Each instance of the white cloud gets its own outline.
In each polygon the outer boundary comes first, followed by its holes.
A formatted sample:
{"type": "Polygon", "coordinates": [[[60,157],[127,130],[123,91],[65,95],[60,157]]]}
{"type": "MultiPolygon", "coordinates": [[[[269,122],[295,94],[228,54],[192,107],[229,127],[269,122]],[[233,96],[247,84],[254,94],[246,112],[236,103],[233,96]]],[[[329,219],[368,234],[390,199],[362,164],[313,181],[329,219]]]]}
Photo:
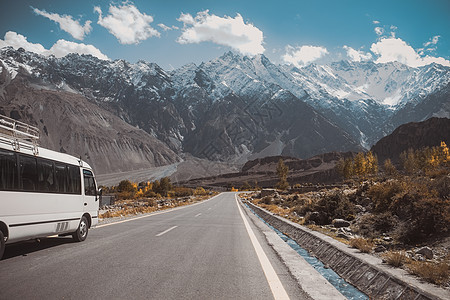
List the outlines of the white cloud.
{"type": "Polygon", "coordinates": [[[433,36],[429,41],[424,43],[422,48],[417,49],[417,50],[420,55],[424,55],[425,51],[430,52],[436,51],[437,50],[437,46],[436,46],[439,40],[440,36],[441,35],[436,35],[438,36],[433,36]]]}
{"type": "Polygon", "coordinates": [[[374,19],[373,24],[380,24],[380,22],[376,20],[375,21],[374,19]]]}
{"type": "Polygon", "coordinates": [[[195,22],[194,18],[191,16],[193,15],[181,13],[180,17],[177,20],[180,22],[184,23],[186,26],[186,24],[193,25],[195,22]]]}
{"type": "Polygon", "coordinates": [[[164,31],[172,30],[172,28],[164,24],[161,23],[157,25],[164,31]]]}
{"type": "Polygon", "coordinates": [[[447,60],[441,57],[434,57],[428,56],[422,57],[409,45],[404,41],[399,38],[389,37],[391,38],[384,38],[380,39],[377,43],[373,43],[370,49],[374,54],[378,56],[375,63],[384,63],[393,61],[397,61],[412,67],[418,67],[433,63],[437,63],[446,66],[450,66],[450,61],[447,60]]]}
{"type": "Polygon", "coordinates": [[[108,57],[105,55],[98,49],[92,45],[88,45],[81,43],[76,43],[69,41],[64,40],[60,39],[50,48],[49,52],[57,57],[63,57],[70,53],[85,54],[91,55],[100,59],[104,60],[108,60],[108,57]]]}
{"type": "Polygon", "coordinates": [[[68,15],[59,15],[55,13],[49,13],[44,10],[40,10],[36,8],[33,8],[33,11],[37,14],[45,17],[59,24],[60,28],[70,34],[74,38],[79,40],[83,40],[85,36],[90,33],[92,29],[91,25],[91,21],[86,21],[83,27],[78,20],[74,20],[72,16],[68,15]]]}
{"type": "Polygon", "coordinates": [[[41,44],[37,44],[31,43],[27,41],[27,38],[22,35],[16,33],[16,32],[9,31],[5,33],[4,40],[0,40],[0,48],[7,47],[5,46],[10,46],[16,49],[21,48],[23,48],[28,51],[40,54],[44,54],[46,50],[41,44]]]}
{"type": "Polygon", "coordinates": [[[372,55],[369,53],[365,53],[362,51],[356,50],[351,47],[344,45],[343,48],[347,52],[347,56],[353,61],[359,62],[362,61],[366,61],[372,59],[372,55]]]}
{"type": "Polygon", "coordinates": [[[97,23],[105,28],[118,39],[121,44],[137,44],[142,41],[154,36],[159,37],[160,33],[149,24],[153,22],[153,17],[140,12],[135,6],[129,3],[125,3],[121,6],[116,6],[110,5],[109,10],[109,15],[104,17],[102,15],[101,7],[94,7],[95,12],[99,13],[99,18],[97,23]]]}
{"type": "Polygon", "coordinates": [[[375,27],[374,30],[376,34],[380,36],[384,33],[384,29],[381,27],[375,27]]]}
{"type": "Polygon", "coordinates": [[[441,35],[436,35],[438,36],[431,37],[433,38],[429,41],[423,44],[424,47],[427,47],[431,45],[436,45],[438,43],[440,36],[441,35]]]}
{"type": "Polygon", "coordinates": [[[393,25],[390,26],[391,31],[390,35],[393,39],[394,38],[396,37],[396,33],[395,31],[399,28],[393,25]]]}
{"type": "Polygon", "coordinates": [[[263,32],[253,25],[249,23],[245,23],[241,15],[237,14],[234,18],[228,16],[220,17],[213,14],[210,15],[208,10],[198,13],[195,18],[191,15],[182,13],[177,20],[184,23],[182,34],[176,41],[181,44],[198,43],[207,41],[222,45],[228,46],[239,51],[243,54],[254,55],[263,53],[265,50],[263,46],[263,32]]]}
{"type": "Polygon", "coordinates": [[[309,45],[298,47],[293,47],[289,45],[285,48],[286,52],[282,58],[285,62],[290,63],[298,67],[304,66],[328,54],[328,52],[326,48],[318,46],[309,46],[309,45]]]}
{"type": "Polygon", "coordinates": [[[28,51],[47,56],[53,55],[58,58],[63,57],[69,53],[88,54],[104,60],[108,60],[108,57],[105,55],[98,49],[92,45],[88,45],[81,43],[77,43],[64,40],[59,40],[48,50],[44,48],[41,44],[36,44],[28,42],[26,37],[15,32],[9,31],[5,34],[4,40],[0,40],[0,48],[10,46],[16,49],[23,48],[28,51]]]}
{"type": "Polygon", "coordinates": [[[174,25],[170,27],[162,23],[159,23],[158,26],[164,31],[175,30],[179,30],[179,27],[175,26],[174,25]]]}

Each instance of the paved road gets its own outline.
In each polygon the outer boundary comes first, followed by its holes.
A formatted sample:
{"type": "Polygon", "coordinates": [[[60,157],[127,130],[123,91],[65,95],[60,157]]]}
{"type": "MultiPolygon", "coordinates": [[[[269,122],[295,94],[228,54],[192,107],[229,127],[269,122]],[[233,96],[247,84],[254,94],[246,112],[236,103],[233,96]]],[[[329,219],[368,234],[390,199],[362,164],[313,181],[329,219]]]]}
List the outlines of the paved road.
{"type": "Polygon", "coordinates": [[[249,221],[250,231],[255,233],[256,243],[260,244],[274,272],[271,276],[266,265],[264,269],[253,245],[233,193],[223,193],[205,202],[180,209],[126,222],[93,229],[89,233],[87,240],[82,243],[73,243],[70,238],[48,238],[39,243],[29,242],[7,246],[4,257],[0,264],[0,299],[157,299],[274,299],[274,293],[281,296],[279,289],[285,290],[291,299],[301,299],[305,296],[256,227],[249,221]],[[279,278],[283,286],[272,286],[279,278]],[[270,287],[265,273],[269,277],[270,287]]]}

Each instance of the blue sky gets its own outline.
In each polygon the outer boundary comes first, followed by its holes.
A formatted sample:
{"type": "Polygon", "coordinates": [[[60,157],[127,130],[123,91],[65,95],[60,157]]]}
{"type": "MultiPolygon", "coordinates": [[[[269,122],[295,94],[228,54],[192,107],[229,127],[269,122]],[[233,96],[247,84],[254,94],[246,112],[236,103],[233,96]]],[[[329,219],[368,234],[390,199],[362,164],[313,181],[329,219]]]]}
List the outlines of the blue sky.
{"type": "Polygon", "coordinates": [[[312,63],[324,63],[344,59],[360,61],[369,60],[384,62],[396,60],[414,67],[434,62],[450,66],[450,0],[406,1],[339,1],[335,0],[321,1],[262,1],[185,1],[98,1],[77,0],[41,1],[2,1],[0,5],[0,47],[11,45],[46,55],[62,56],[70,52],[89,53],[104,59],[123,59],[133,62],[140,60],[155,62],[165,69],[169,70],[191,62],[199,63],[213,59],[230,50],[248,55],[264,54],[275,63],[290,63],[300,67],[312,63]]]}

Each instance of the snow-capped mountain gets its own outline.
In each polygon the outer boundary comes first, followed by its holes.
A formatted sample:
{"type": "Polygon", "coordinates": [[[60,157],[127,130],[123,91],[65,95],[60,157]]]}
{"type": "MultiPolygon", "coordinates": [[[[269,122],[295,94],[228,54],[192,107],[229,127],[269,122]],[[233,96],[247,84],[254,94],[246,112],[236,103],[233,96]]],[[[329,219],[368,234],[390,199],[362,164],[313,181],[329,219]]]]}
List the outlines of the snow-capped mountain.
{"type": "Polygon", "coordinates": [[[274,94],[281,91],[287,91],[308,104],[338,126],[342,128],[364,147],[368,148],[380,138],[393,130],[391,118],[395,113],[414,103],[420,103],[426,96],[443,89],[450,81],[450,68],[435,64],[417,68],[412,68],[396,62],[381,64],[376,64],[372,62],[354,62],[344,61],[333,63],[329,65],[318,65],[312,64],[301,69],[286,65],[276,66],[262,54],[251,58],[229,52],[221,57],[203,64],[198,67],[217,83],[216,89],[223,91],[229,88],[235,93],[241,96],[257,95],[261,97],[270,91],[274,94]]]}
{"type": "MultiPolygon", "coordinates": [[[[32,89],[75,94],[88,100],[102,110],[109,111],[130,125],[144,130],[151,136],[161,141],[178,154],[188,153],[213,160],[235,160],[243,162],[250,158],[281,154],[305,158],[320,153],[331,151],[356,150],[369,147],[379,139],[392,131],[399,122],[418,121],[435,115],[450,116],[447,97],[450,78],[450,68],[435,64],[417,68],[411,68],[399,63],[376,64],[372,62],[351,62],[343,61],[321,66],[313,64],[302,68],[284,65],[276,65],[263,55],[249,57],[229,52],[218,58],[198,65],[189,64],[170,72],[166,72],[156,64],[140,61],[134,64],[122,60],[110,61],[100,60],[90,56],[72,54],[62,58],[45,57],[19,49],[3,48],[0,52],[0,108],[11,104],[6,88],[16,81],[32,89]],[[413,113],[418,107],[421,113],[413,113]]],[[[20,106],[14,108],[20,112],[20,106]]]]}

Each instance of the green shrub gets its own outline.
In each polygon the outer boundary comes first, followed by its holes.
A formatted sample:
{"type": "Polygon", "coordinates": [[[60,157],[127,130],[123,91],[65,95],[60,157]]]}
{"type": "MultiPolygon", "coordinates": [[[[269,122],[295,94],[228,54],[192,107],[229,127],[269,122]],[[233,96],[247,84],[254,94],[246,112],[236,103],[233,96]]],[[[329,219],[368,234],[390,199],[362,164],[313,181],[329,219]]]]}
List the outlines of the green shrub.
{"type": "Polygon", "coordinates": [[[172,190],[173,192],[175,197],[187,197],[193,195],[194,193],[193,189],[184,187],[176,187],[172,190]]]}
{"type": "Polygon", "coordinates": [[[117,188],[118,191],[121,192],[136,192],[137,190],[137,189],[133,183],[128,180],[122,180],[119,184],[117,188]]]}
{"type": "Polygon", "coordinates": [[[357,233],[366,237],[374,238],[383,234],[384,233],[389,233],[395,229],[399,222],[397,217],[393,215],[389,212],[378,214],[366,214],[360,217],[356,224],[355,229],[357,233]]]}
{"type": "Polygon", "coordinates": [[[437,192],[440,198],[445,199],[449,199],[450,197],[450,176],[442,176],[438,178],[437,178],[431,182],[431,188],[437,192]]]}
{"type": "Polygon", "coordinates": [[[306,199],[296,201],[304,201],[305,205],[296,205],[293,209],[297,214],[306,216],[306,222],[311,222],[312,220],[315,224],[322,225],[330,224],[332,220],[337,218],[350,220],[354,219],[354,215],[356,214],[355,205],[348,199],[350,198],[340,191],[332,191],[332,192],[321,197],[318,201],[314,202],[310,201],[306,202],[306,199]]]}
{"type": "Polygon", "coordinates": [[[148,198],[152,198],[156,197],[156,193],[154,191],[150,190],[146,191],[143,195],[143,196],[148,198]]]}
{"type": "Polygon", "coordinates": [[[374,185],[368,189],[368,194],[371,199],[374,205],[374,210],[377,212],[385,212],[390,210],[392,205],[393,200],[392,198],[398,193],[405,189],[405,185],[403,182],[396,180],[391,180],[393,181],[388,181],[380,184],[374,185]]]}
{"type": "Polygon", "coordinates": [[[379,226],[387,226],[386,230],[391,230],[392,219],[389,219],[389,213],[397,217],[401,223],[395,231],[396,240],[409,244],[422,241],[429,236],[449,232],[450,216],[450,199],[439,196],[445,193],[447,189],[446,182],[442,179],[443,185],[436,184],[428,178],[417,178],[391,181],[372,186],[368,192],[375,206],[375,212],[381,215],[385,214],[384,221],[376,225],[379,226]],[[439,192],[433,188],[434,186],[439,192]]]}
{"type": "Polygon", "coordinates": [[[117,194],[117,199],[120,200],[125,200],[134,199],[135,193],[136,192],[126,191],[122,191],[117,194]]]}
{"type": "Polygon", "coordinates": [[[203,187],[197,187],[194,191],[194,195],[205,195],[207,193],[203,187]]]}
{"type": "Polygon", "coordinates": [[[356,215],[355,204],[350,202],[349,198],[340,191],[336,191],[328,195],[323,196],[316,204],[314,208],[315,211],[323,212],[327,215],[328,219],[327,224],[331,223],[332,220],[336,218],[346,219],[350,215],[356,215]]]}

